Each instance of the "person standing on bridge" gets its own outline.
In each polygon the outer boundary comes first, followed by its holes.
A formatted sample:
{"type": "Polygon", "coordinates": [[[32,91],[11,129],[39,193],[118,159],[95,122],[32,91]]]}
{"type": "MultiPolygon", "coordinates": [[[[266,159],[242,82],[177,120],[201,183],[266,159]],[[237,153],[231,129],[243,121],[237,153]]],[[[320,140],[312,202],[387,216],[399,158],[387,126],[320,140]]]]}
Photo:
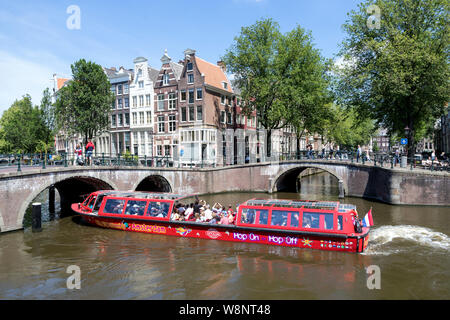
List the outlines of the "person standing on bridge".
{"type": "Polygon", "coordinates": [[[360,145],[358,145],[357,152],[357,164],[359,161],[359,159],[362,155],[362,151],[360,145]]]}
{"type": "Polygon", "coordinates": [[[82,149],[80,145],[81,144],[77,144],[75,151],[76,157],[76,164],[81,165],[83,164],[82,157],[82,149]]]}
{"type": "Polygon", "coordinates": [[[88,144],[86,146],[86,154],[88,165],[91,166],[92,164],[92,155],[95,148],[95,147],[91,140],[88,140],[88,144]]]}

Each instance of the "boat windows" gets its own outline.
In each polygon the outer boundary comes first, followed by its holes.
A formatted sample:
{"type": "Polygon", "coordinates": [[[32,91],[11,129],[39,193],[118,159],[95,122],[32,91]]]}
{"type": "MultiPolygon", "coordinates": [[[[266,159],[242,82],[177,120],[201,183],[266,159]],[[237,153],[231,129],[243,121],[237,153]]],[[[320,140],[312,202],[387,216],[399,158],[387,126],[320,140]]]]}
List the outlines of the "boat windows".
{"type": "Polygon", "coordinates": [[[108,199],[103,210],[104,213],[117,214],[122,214],[124,208],[125,200],[115,199],[108,199]]]}
{"type": "Polygon", "coordinates": [[[95,201],[97,197],[96,196],[92,196],[94,197],[91,197],[91,199],[88,204],[88,206],[91,210],[93,208],[95,201]]]}
{"type": "Polygon", "coordinates": [[[106,195],[101,195],[99,196],[98,197],[96,203],[94,205],[93,211],[97,211],[99,210],[102,203],[103,199],[105,196],[106,195]]]}
{"type": "Polygon", "coordinates": [[[256,212],[258,213],[259,211],[259,224],[266,225],[268,224],[268,220],[269,212],[268,210],[260,210],[256,212]]]}
{"type": "Polygon", "coordinates": [[[130,200],[128,200],[125,212],[126,215],[132,215],[143,216],[145,211],[146,203],[146,201],[130,200]]]}
{"type": "Polygon", "coordinates": [[[242,212],[241,219],[241,223],[248,224],[253,224],[255,223],[256,213],[255,209],[243,209],[242,212]]]}
{"type": "Polygon", "coordinates": [[[305,228],[319,228],[319,213],[310,213],[304,212],[303,214],[302,227],[305,228]]]}
{"type": "Polygon", "coordinates": [[[87,205],[92,197],[92,195],[90,196],[88,196],[82,204],[83,206],[87,206],[87,205]]]}
{"type": "Polygon", "coordinates": [[[324,215],[324,229],[331,230],[335,229],[334,228],[333,218],[333,214],[331,213],[325,213],[320,215],[324,215]]]}
{"type": "Polygon", "coordinates": [[[287,226],[287,221],[289,212],[285,211],[275,210],[272,211],[271,225],[274,226],[287,226]]]}
{"type": "Polygon", "coordinates": [[[342,215],[338,215],[338,230],[343,230],[343,217],[342,215]]]}
{"type": "Polygon", "coordinates": [[[299,225],[299,213],[297,212],[292,212],[291,215],[290,227],[296,227],[296,229],[299,225]]]}
{"type": "Polygon", "coordinates": [[[147,211],[146,216],[160,218],[166,218],[168,215],[170,207],[170,204],[165,202],[152,202],[152,200],[149,204],[147,211]]]}

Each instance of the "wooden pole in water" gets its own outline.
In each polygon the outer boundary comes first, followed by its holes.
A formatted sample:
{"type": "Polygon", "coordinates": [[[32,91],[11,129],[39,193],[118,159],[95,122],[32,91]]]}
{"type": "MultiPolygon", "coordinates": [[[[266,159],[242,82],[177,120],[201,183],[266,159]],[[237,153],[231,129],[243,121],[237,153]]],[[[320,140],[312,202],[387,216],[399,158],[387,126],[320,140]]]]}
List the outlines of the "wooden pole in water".
{"type": "Polygon", "coordinates": [[[41,210],[41,203],[33,203],[32,206],[32,231],[34,232],[38,232],[42,231],[41,224],[42,217],[41,210]]]}
{"type": "Polygon", "coordinates": [[[49,211],[50,219],[53,219],[55,214],[55,187],[53,184],[49,189],[49,211]]]}

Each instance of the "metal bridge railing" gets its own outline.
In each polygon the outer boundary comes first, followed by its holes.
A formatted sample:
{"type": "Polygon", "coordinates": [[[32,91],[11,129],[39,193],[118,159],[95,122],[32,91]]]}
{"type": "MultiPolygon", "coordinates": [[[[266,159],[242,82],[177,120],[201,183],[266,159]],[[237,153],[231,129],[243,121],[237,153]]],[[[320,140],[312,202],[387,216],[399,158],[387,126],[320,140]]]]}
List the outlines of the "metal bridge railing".
{"type": "Polygon", "coordinates": [[[0,155],[0,172],[4,169],[8,168],[12,171],[21,171],[25,168],[38,168],[43,169],[55,167],[84,166],[138,167],[161,168],[179,167],[188,168],[208,168],[241,165],[262,162],[267,162],[276,163],[281,161],[304,160],[311,160],[325,162],[329,162],[356,163],[386,168],[403,168],[411,170],[422,169],[420,170],[441,171],[450,172],[450,165],[449,160],[430,160],[412,159],[385,153],[364,153],[359,157],[355,151],[326,151],[322,152],[302,150],[297,152],[273,153],[270,158],[264,157],[247,156],[241,159],[239,164],[236,156],[232,160],[224,158],[217,163],[209,161],[200,161],[188,163],[184,163],[176,160],[169,156],[154,156],[123,154],[94,153],[91,164],[89,164],[85,153],[78,160],[75,155],[59,154],[6,154],[0,155]]]}

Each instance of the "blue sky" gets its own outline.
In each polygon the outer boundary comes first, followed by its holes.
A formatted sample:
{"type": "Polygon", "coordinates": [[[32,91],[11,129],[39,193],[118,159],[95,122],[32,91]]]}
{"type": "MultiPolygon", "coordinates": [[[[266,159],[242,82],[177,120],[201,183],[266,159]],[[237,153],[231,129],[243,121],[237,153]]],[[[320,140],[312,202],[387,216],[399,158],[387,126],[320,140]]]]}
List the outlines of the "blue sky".
{"type": "Polygon", "coordinates": [[[347,20],[347,13],[356,8],[360,0],[171,0],[130,0],[124,1],[86,0],[57,0],[14,1],[0,0],[0,101],[0,114],[24,94],[31,94],[34,104],[39,104],[44,88],[53,86],[52,75],[71,76],[70,64],[81,58],[93,61],[103,66],[133,68],[133,58],[140,56],[148,58],[151,66],[159,70],[161,64],[160,59],[166,48],[171,57],[177,61],[181,59],[186,48],[197,49],[197,55],[213,63],[217,62],[233,42],[234,37],[239,35],[242,26],[248,26],[263,18],[272,18],[279,23],[282,32],[290,31],[298,24],[312,33],[316,47],[322,51],[323,57],[332,58],[338,51],[338,46],[344,36],[341,26],[347,20]],[[72,14],[67,13],[67,9],[71,4],[80,8],[80,30],[69,30],[66,23],[72,14]]]}

